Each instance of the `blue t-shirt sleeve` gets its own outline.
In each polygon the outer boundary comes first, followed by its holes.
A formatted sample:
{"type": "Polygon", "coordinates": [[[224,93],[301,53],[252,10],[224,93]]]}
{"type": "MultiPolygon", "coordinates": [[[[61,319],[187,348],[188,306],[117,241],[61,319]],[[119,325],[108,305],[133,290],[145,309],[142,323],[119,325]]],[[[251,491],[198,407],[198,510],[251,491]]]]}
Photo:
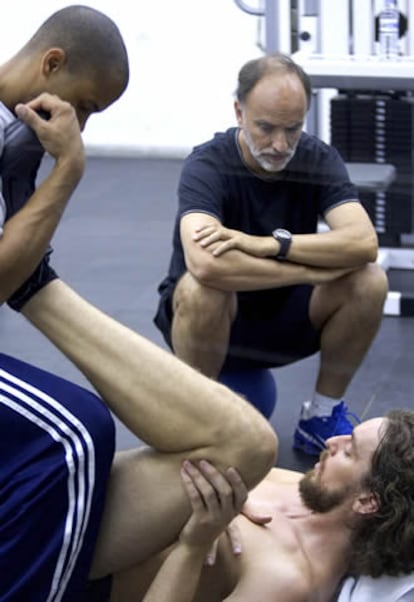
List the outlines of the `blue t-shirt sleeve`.
{"type": "Polygon", "coordinates": [[[178,187],[179,209],[179,218],[186,214],[195,212],[206,213],[213,216],[221,222],[223,218],[223,211],[224,189],[223,177],[215,166],[213,161],[207,158],[190,156],[186,161],[183,167],[178,187]]]}

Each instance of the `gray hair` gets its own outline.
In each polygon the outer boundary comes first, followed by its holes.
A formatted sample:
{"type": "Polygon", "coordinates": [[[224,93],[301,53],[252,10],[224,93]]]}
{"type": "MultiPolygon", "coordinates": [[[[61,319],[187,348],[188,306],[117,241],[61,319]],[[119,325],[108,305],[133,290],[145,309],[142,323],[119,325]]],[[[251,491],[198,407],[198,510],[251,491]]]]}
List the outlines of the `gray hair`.
{"type": "Polygon", "coordinates": [[[280,53],[276,53],[251,60],[244,64],[240,70],[238,76],[238,84],[236,92],[236,98],[241,104],[245,102],[249,94],[259,81],[264,77],[270,74],[282,74],[291,73],[297,75],[303,86],[306,95],[308,108],[310,107],[312,91],[310,79],[303,69],[287,55],[280,53]]]}

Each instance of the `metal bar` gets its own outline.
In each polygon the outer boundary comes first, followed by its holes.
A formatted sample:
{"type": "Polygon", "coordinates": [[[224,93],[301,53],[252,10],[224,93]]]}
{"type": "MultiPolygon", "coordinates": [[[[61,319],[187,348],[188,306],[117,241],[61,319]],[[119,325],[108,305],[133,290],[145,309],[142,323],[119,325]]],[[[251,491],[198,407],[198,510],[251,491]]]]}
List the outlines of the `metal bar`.
{"type": "Polygon", "coordinates": [[[276,52],[282,52],[287,54],[291,53],[291,12],[290,0],[266,0],[265,9],[266,40],[265,44],[266,48],[266,53],[269,54],[276,52]]]}
{"type": "Polygon", "coordinates": [[[234,0],[235,4],[243,11],[251,15],[256,16],[263,16],[265,15],[265,11],[264,9],[256,8],[250,6],[243,0],[234,0]]]}
{"type": "Polygon", "coordinates": [[[306,16],[318,16],[319,12],[319,4],[318,0],[305,0],[304,5],[304,9],[303,14],[306,16]]]}
{"type": "Polygon", "coordinates": [[[274,0],[266,0],[265,17],[265,39],[266,53],[270,54],[279,50],[279,47],[277,31],[278,16],[274,0]]]}

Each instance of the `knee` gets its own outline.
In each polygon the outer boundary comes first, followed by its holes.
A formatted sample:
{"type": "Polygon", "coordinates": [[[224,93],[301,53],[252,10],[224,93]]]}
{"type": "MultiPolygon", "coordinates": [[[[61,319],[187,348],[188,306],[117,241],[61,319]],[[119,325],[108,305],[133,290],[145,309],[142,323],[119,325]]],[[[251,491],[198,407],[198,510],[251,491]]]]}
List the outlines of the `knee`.
{"type": "Polygon", "coordinates": [[[228,315],[230,319],[234,319],[236,299],[234,293],[223,291],[206,286],[200,283],[188,273],[178,284],[174,293],[173,304],[173,310],[174,318],[178,317],[182,319],[191,320],[193,316],[197,323],[201,325],[204,321],[208,321],[219,316],[228,315]]]}
{"type": "MultiPolygon", "coordinates": [[[[93,400],[89,407],[88,425],[87,426],[89,440],[93,441],[95,455],[99,460],[97,467],[106,465],[109,470],[115,452],[116,444],[116,431],[114,419],[109,409],[104,403],[99,400],[93,400]]],[[[82,403],[85,404],[85,395],[82,400],[82,403]]]]}
{"type": "Polygon", "coordinates": [[[359,270],[349,275],[349,288],[348,290],[349,296],[353,303],[358,303],[361,309],[367,308],[373,311],[378,310],[382,312],[383,306],[385,302],[388,291],[388,281],[386,273],[378,264],[373,263],[365,266],[359,270]]]}
{"type": "MultiPolygon", "coordinates": [[[[220,425],[218,438],[221,442],[216,444],[214,451],[219,461],[235,467],[240,473],[249,489],[257,485],[266,475],[276,462],[278,450],[278,439],[272,425],[251,404],[244,400],[241,405],[239,395],[238,400],[234,407],[234,411],[232,419],[220,425]]],[[[223,398],[228,398],[226,403],[231,404],[234,400],[234,393],[222,385],[218,385],[223,398]]]]}
{"type": "Polygon", "coordinates": [[[244,454],[247,454],[246,461],[249,467],[248,476],[249,485],[254,486],[262,480],[276,463],[277,459],[279,443],[278,438],[270,423],[260,415],[260,424],[250,436],[252,440],[248,446],[248,450],[244,448],[244,454]],[[255,458],[253,462],[251,460],[252,451],[255,458]]]}
{"type": "Polygon", "coordinates": [[[249,490],[255,487],[267,474],[276,463],[278,450],[278,439],[270,422],[246,400],[223,384],[209,380],[210,396],[221,399],[221,410],[220,415],[216,412],[214,417],[204,428],[205,444],[194,450],[194,459],[204,458],[209,460],[221,470],[225,470],[230,466],[236,468],[249,490]]]}
{"type": "Polygon", "coordinates": [[[276,434],[270,423],[259,414],[260,419],[253,429],[249,430],[241,442],[242,446],[239,450],[239,463],[241,467],[240,470],[246,483],[249,488],[256,486],[267,474],[271,468],[275,465],[277,458],[279,441],[276,434]]]}

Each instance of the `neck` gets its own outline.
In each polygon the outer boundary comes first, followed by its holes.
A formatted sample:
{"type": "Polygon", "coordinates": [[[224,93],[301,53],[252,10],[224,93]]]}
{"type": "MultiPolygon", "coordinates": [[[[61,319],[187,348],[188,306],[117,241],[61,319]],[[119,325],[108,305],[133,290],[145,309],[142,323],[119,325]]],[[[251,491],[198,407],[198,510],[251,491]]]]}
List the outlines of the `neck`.
{"type": "MultiPolygon", "coordinates": [[[[306,543],[306,547],[326,549],[332,560],[337,559],[340,563],[346,565],[350,550],[350,543],[351,533],[347,523],[349,516],[349,511],[342,508],[326,513],[308,513],[303,515],[297,523],[300,523],[299,530],[305,534],[303,539],[306,543]]],[[[313,550],[311,557],[318,558],[318,557],[313,550]]]]}
{"type": "Polygon", "coordinates": [[[337,516],[328,514],[318,515],[313,513],[296,522],[296,528],[297,536],[304,554],[308,560],[316,595],[314,600],[332,600],[339,583],[349,570],[349,561],[351,552],[350,533],[344,525],[344,521],[337,516]]]}
{"type": "Polygon", "coordinates": [[[33,82],[33,77],[25,61],[15,56],[7,62],[0,66],[0,101],[13,112],[17,103],[21,102],[25,102],[30,99],[34,95],[29,93],[33,82]]]}

